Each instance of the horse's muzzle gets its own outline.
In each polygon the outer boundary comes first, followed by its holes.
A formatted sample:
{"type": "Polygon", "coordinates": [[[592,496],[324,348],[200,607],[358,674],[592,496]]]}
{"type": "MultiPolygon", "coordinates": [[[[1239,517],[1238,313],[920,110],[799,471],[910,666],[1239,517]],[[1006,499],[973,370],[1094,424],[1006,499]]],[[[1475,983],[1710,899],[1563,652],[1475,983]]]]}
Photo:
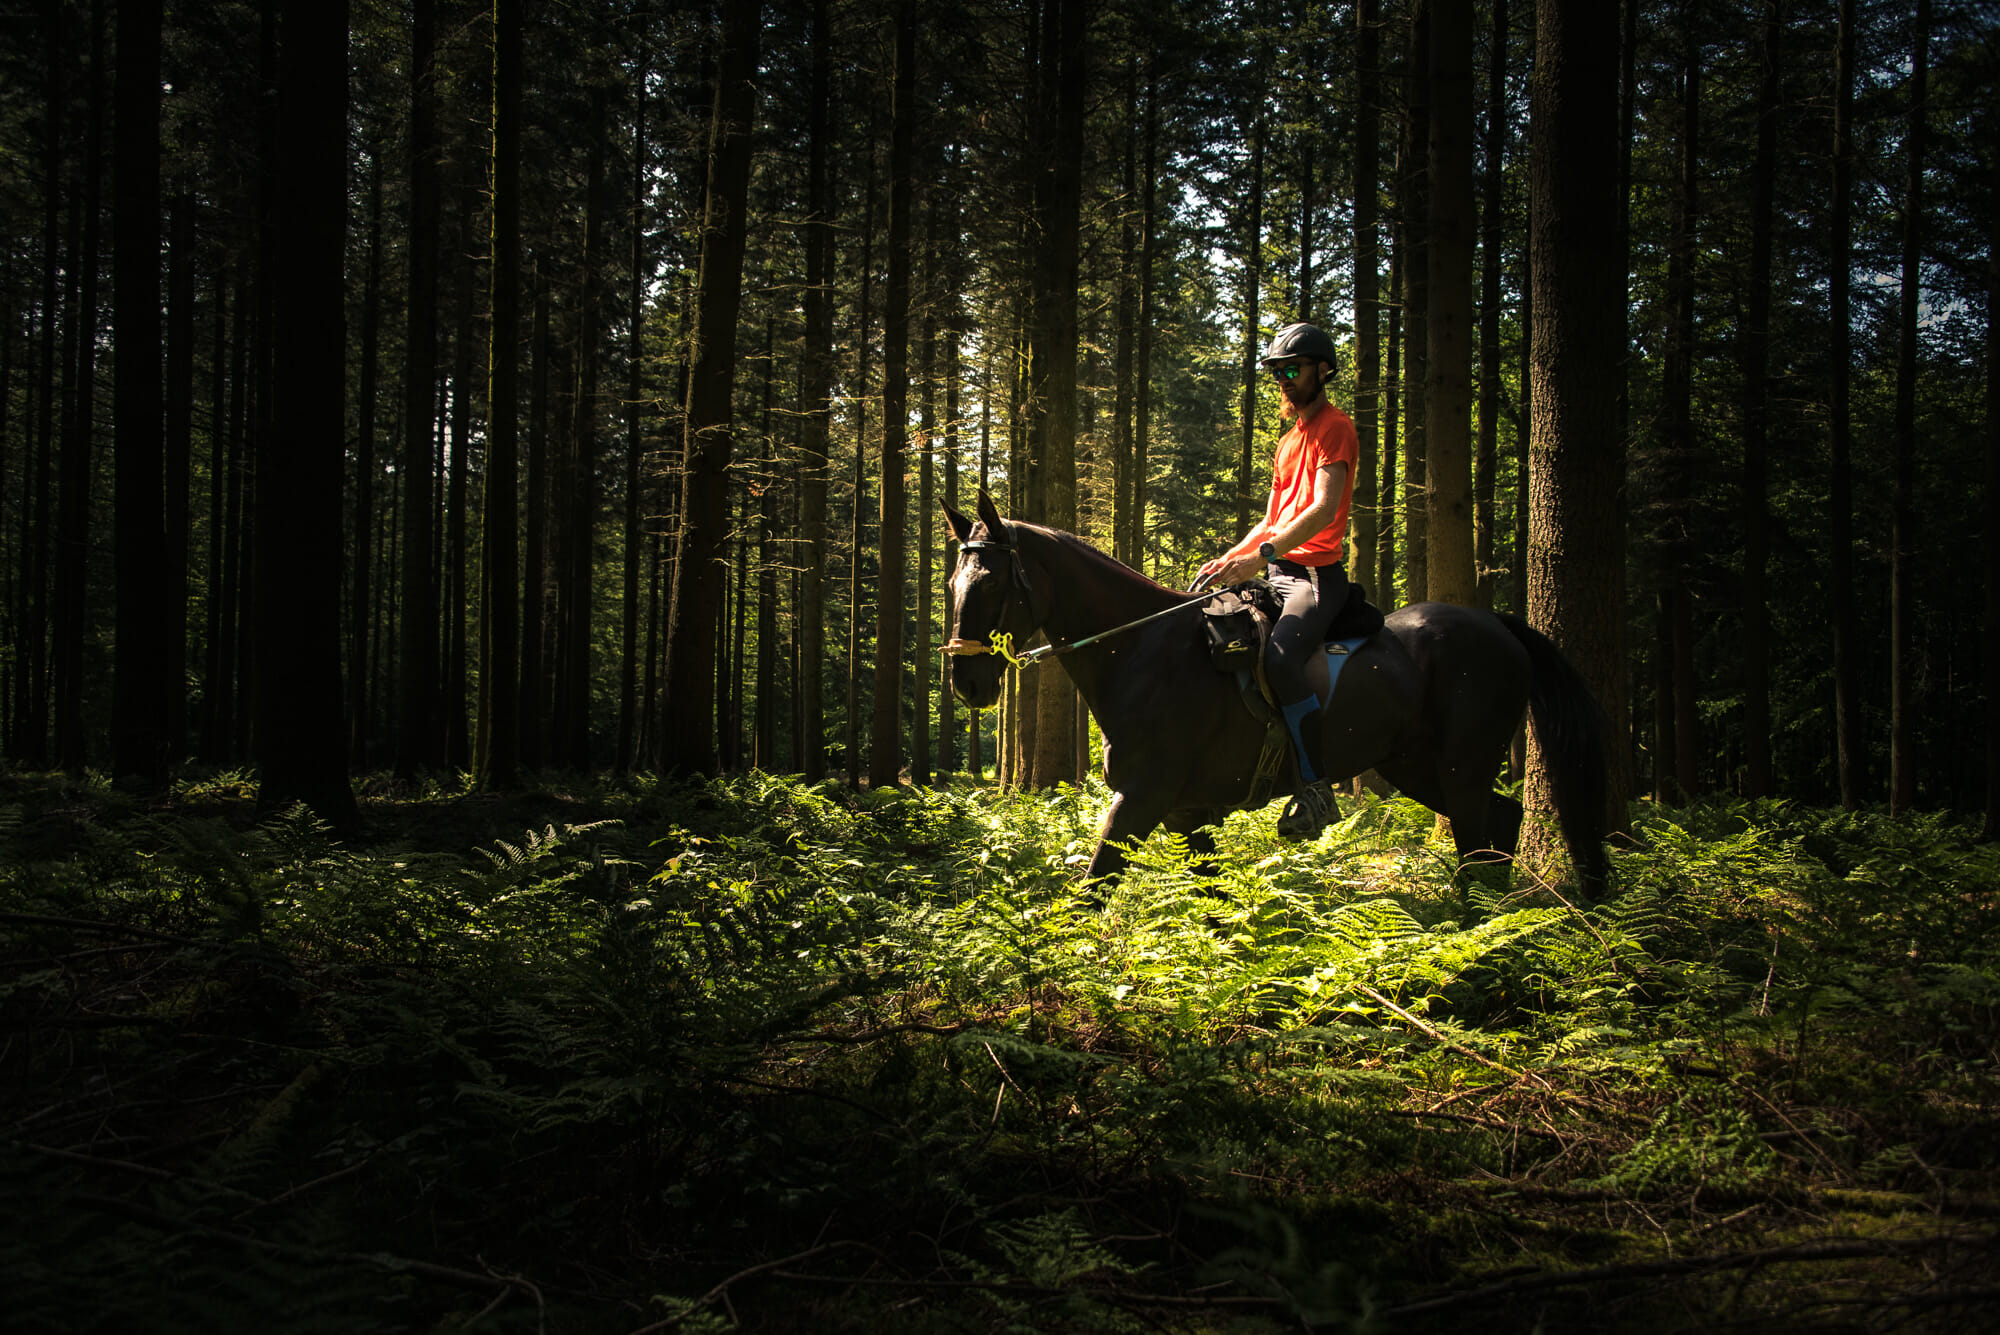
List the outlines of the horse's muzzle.
{"type": "Polygon", "coordinates": [[[952,638],[943,647],[943,652],[950,656],[971,656],[992,652],[991,647],[985,642],[961,638],[952,638]]]}

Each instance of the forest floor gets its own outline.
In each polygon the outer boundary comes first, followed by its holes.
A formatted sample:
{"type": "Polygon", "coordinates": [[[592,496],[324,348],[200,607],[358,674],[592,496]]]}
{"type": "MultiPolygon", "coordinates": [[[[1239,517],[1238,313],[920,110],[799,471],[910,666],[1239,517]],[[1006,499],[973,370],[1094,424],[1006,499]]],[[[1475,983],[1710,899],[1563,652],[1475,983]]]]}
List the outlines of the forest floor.
{"type": "Polygon", "coordinates": [[[1105,900],[1078,893],[1102,789],[1007,795],[974,784],[870,793],[758,775],[705,783],[587,782],[507,796],[363,783],[364,833],[338,841],[301,813],[258,826],[247,775],[204,775],[153,799],[21,773],[0,775],[0,1283],[19,1331],[1448,1331],[1953,1331],[2000,1327],[2000,855],[1948,820],[1727,802],[1637,811],[1610,902],[1588,907],[1545,885],[1457,883],[1420,807],[1369,798],[1312,846],[1279,843],[1269,810],[1228,820],[1219,874],[1204,877],[1175,840],[1156,836],[1105,900]]]}

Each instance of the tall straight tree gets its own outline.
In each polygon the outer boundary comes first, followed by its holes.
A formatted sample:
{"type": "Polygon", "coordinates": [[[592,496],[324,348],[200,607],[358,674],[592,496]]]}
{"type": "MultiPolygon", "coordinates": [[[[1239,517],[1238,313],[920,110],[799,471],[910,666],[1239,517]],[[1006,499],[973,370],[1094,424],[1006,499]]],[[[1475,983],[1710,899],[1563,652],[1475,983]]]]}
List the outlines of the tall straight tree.
{"type": "MultiPolygon", "coordinates": [[[[1029,373],[1036,411],[1035,429],[1041,477],[1039,515],[1043,522],[1067,531],[1077,527],[1078,349],[1082,187],[1089,21],[1087,0],[1045,0],[1040,64],[1044,102],[1052,112],[1049,171],[1038,175],[1040,238],[1029,373]]],[[[1039,789],[1077,780],[1077,695],[1065,673],[1037,673],[1033,695],[1023,689],[1023,709],[1036,709],[1034,744],[1025,786],[1039,789]]]]}
{"type": "Polygon", "coordinates": [[[688,450],[682,489],[682,525],[671,598],[665,679],[668,708],[662,731],[661,769],[672,772],[718,773],[714,728],[716,687],[714,630],[720,605],[727,534],[727,472],[732,452],[735,339],[748,230],[746,211],[762,18],[762,0],[740,0],[724,7],[721,48],[708,140],[709,151],[686,407],[688,450]]]}
{"type": "Polygon", "coordinates": [[[645,292],[652,274],[646,244],[646,186],[649,175],[645,131],[650,73],[642,60],[634,82],[632,182],[627,312],[626,453],[625,462],[619,720],[613,769],[624,774],[638,762],[640,625],[647,611],[640,594],[640,572],[647,551],[642,528],[644,465],[643,423],[645,418],[643,388],[645,321],[645,292]]]}
{"type": "Polygon", "coordinates": [[[1242,376],[1239,413],[1240,439],[1235,482],[1235,532],[1246,532],[1251,522],[1254,454],[1260,367],[1260,300],[1263,277],[1263,233],[1265,121],[1260,115],[1249,128],[1250,169],[1248,215],[1244,230],[1244,322],[1242,376]]]}
{"type": "Polygon", "coordinates": [[[437,282],[441,147],[438,140],[436,106],[435,0],[412,0],[411,95],[406,327],[401,478],[404,504],[399,639],[399,719],[396,773],[404,779],[441,766],[444,732],[437,724],[438,594],[432,557],[435,522],[432,456],[436,365],[437,282]]]}
{"type": "MultiPolygon", "coordinates": [[[[1529,618],[1575,663],[1612,720],[1625,717],[1623,492],[1625,461],[1616,430],[1616,398],[1607,392],[1624,353],[1614,342],[1624,285],[1617,230],[1618,10],[1600,0],[1538,0],[1530,149],[1532,285],[1534,305],[1528,582],[1529,618]]],[[[1531,742],[1525,794],[1531,818],[1523,824],[1523,853],[1531,865],[1549,866],[1556,860],[1551,797],[1538,745],[1531,742]]],[[[1623,824],[1622,766],[1612,765],[1614,828],[1623,824]]]]}
{"type": "Polygon", "coordinates": [[[1782,18],[1779,0],[1764,0],[1760,40],[1762,73],[1758,103],[1758,125],[1753,177],[1751,260],[1743,336],[1744,448],[1741,493],[1741,529],[1744,546],[1742,581],[1744,796],[1757,799],[1771,794],[1769,607],[1767,601],[1769,550],[1769,384],[1773,230],[1778,106],[1781,88],[1779,50],[1782,18]]]}
{"type": "Polygon", "coordinates": [[[829,165],[831,126],[831,38],[828,0],[812,0],[811,67],[808,95],[808,169],[804,235],[806,280],[802,301],[804,329],[799,371],[798,408],[801,462],[800,490],[801,538],[804,550],[799,581],[799,715],[803,735],[799,743],[803,772],[809,782],[826,778],[823,690],[825,651],[824,573],[828,562],[827,507],[833,344],[833,309],[830,286],[834,242],[829,165]]]}
{"type": "Polygon", "coordinates": [[[50,697],[53,704],[57,762],[73,777],[83,777],[87,764],[84,658],[88,604],[88,567],[96,393],[76,391],[94,386],[97,344],[103,121],[104,99],[99,90],[104,64],[105,5],[97,0],[91,13],[90,74],[82,199],[82,228],[72,280],[78,297],[72,307],[72,337],[65,339],[63,421],[58,472],[59,492],[56,526],[50,697]]]}
{"type": "Polygon", "coordinates": [[[1658,506],[1659,586],[1655,593],[1655,798],[1685,800],[1696,796],[1700,787],[1695,684],[1693,678],[1692,514],[1699,452],[1692,401],[1696,358],[1696,315],[1702,89],[1702,32],[1697,0],[1681,0],[1680,134],[1677,149],[1678,185],[1671,210],[1667,281],[1672,326],[1663,360],[1660,496],[1658,506]]]}
{"type": "MultiPolygon", "coordinates": [[[[1991,190],[1988,213],[1984,499],[1986,514],[1993,515],[2000,506],[2000,151],[1994,148],[2000,121],[1990,110],[1985,120],[1991,190]]],[[[1983,659],[1985,694],[1986,804],[1981,840],[1989,843],[2000,838],[2000,530],[1989,524],[1985,536],[1983,659]]]]}
{"type": "MultiPolygon", "coordinates": [[[[1354,419],[1359,444],[1351,522],[1354,578],[1364,585],[1375,586],[1378,576],[1377,550],[1381,547],[1377,473],[1380,444],[1380,339],[1381,317],[1379,228],[1380,46],[1377,0],[1357,0],[1356,115],[1353,222],[1356,330],[1354,419]]],[[[1379,589],[1378,595],[1389,602],[1389,590],[1379,589]]]]}
{"type": "MultiPolygon", "coordinates": [[[[1846,594],[1854,589],[1850,403],[1851,317],[1851,264],[1853,143],[1852,132],[1856,0],[1840,0],[1836,46],[1831,199],[1830,204],[1828,342],[1829,384],[1829,586],[1846,594]]],[[[1833,664],[1836,736],[1836,764],[1841,805],[1851,812],[1860,804],[1866,752],[1857,679],[1858,627],[1852,596],[1832,598],[1833,664]]]]}
{"type": "Polygon", "coordinates": [[[117,8],[114,143],[114,336],[118,353],[115,369],[114,575],[117,624],[111,734],[113,775],[156,786],[166,780],[169,679],[178,670],[167,661],[164,439],[160,316],[160,82],[163,14],[160,0],[126,0],[117,8]]]}
{"type": "Polygon", "coordinates": [[[1476,223],[1473,188],[1472,0],[1431,0],[1427,78],[1431,89],[1428,125],[1429,268],[1425,410],[1425,488],[1427,507],[1427,596],[1433,600],[1469,606],[1476,601],[1478,580],[1474,564],[1471,459],[1471,372],[1473,339],[1472,264],[1476,223]]]}
{"type": "Polygon", "coordinates": [[[338,830],[353,827],[357,812],[347,772],[340,669],[345,364],[344,265],[347,181],[348,11],[346,0],[286,0],[281,27],[283,58],[280,105],[283,147],[277,241],[287,294],[277,311],[273,421],[258,458],[255,624],[260,808],[269,812],[300,801],[338,830]]]}
{"type": "Polygon", "coordinates": [[[903,757],[902,718],[905,690],[903,642],[907,572],[905,474],[908,430],[913,171],[916,117],[915,68],[917,21],[915,0],[898,0],[895,22],[895,67],[892,88],[887,282],[884,317],[883,423],[879,500],[876,650],[868,774],[871,788],[892,787],[898,782],[903,757]]]}
{"type": "Polygon", "coordinates": [[[1407,100],[1398,184],[1403,266],[1404,352],[1403,402],[1404,560],[1410,602],[1429,597],[1427,467],[1428,320],[1431,255],[1427,229],[1430,217],[1428,155],[1431,85],[1428,73],[1432,0],[1412,0],[1410,29],[1404,69],[1407,100]]]}
{"type": "Polygon", "coordinates": [[[1923,182],[1927,114],[1928,50],[1931,19],[1930,0],[1916,0],[1904,149],[1906,177],[1902,207],[1902,243],[1897,365],[1894,412],[1891,558],[1891,721],[1889,807],[1892,816],[1908,812],[1916,797],[1915,764],[1915,544],[1918,529],[1915,502],[1916,394],[1924,203],[1923,182]]]}
{"type": "Polygon", "coordinates": [[[1506,84],[1508,37],[1508,0],[1493,0],[1482,163],[1481,246],[1479,321],[1479,379],[1474,470],[1475,537],[1474,548],[1478,606],[1490,609],[1495,605],[1496,519],[1495,503],[1501,364],[1500,328],[1503,261],[1502,222],[1505,187],[1504,152],[1508,131],[1506,84]]]}
{"type": "Polygon", "coordinates": [[[520,211],[521,92],[523,32],[520,0],[493,0],[491,343],[488,361],[488,417],[481,573],[481,661],[475,771],[483,787],[506,790],[519,784],[519,721],[520,606],[517,595],[520,562],[517,500],[520,301],[523,274],[520,211]]]}

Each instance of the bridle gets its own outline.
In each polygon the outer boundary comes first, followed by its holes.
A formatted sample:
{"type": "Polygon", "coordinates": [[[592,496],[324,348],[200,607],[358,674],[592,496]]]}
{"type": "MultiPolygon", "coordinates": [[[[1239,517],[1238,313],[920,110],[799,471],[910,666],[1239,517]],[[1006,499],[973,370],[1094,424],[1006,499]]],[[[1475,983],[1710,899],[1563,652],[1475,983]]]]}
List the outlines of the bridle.
{"type": "MultiPolygon", "coordinates": [[[[1034,613],[1032,589],[1017,544],[1004,538],[989,537],[985,539],[964,541],[960,545],[961,552],[1001,551],[1006,553],[1010,569],[1010,589],[1018,589],[1023,603],[1029,613],[1031,624],[1039,628],[1042,619],[1034,613]]],[[[943,646],[943,652],[950,656],[972,656],[993,651],[990,645],[981,641],[953,638],[943,646]]],[[[1032,652],[1027,661],[1033,661],[1034,657],[1047,651],[1046,647],[1032,652]]],[[[1005,607],[997,621],[1004,620],[1005,607]]]]}

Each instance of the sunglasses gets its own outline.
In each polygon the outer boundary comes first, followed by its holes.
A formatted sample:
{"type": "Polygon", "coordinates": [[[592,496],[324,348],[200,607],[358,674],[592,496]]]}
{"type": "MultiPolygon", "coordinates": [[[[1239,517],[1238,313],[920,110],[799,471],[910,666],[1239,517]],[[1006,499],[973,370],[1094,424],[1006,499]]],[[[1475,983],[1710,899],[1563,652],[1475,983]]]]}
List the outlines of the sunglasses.
{"type": "Polygon", "coordinates": [[[1295,381],[1306,367],[1307,363],[1291,363],[1268,368],[1275,378],[1284,381],[1295,381]]]}

